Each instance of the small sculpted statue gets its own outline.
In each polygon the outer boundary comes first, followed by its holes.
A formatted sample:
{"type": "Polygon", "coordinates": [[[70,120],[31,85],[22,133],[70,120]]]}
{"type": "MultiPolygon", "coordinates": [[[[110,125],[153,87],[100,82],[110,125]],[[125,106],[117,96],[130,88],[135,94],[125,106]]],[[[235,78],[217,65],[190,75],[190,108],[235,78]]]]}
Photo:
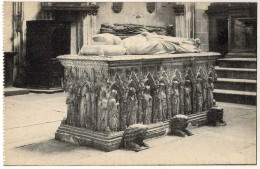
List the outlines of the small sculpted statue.
{"type": "Polygon", "coordinates": [[[87,84],[84,84],[81,90],[80,109],[79,107],[80,115],[80,127],[86,127],[86,119],[85,115],[86,117],[87,106],[90,106],[87,104],[87,100],[88,88],[87,84]]]}
{"type": "Polygon", "coordinates": [[[129,126],[125,131],[123,135],[123,144],[124,148],[138,152],[139,151],[149,148],[149,145],[144,142],[144,140],[147,134],[148,127],[146,125],[140,124],[136,124],[129,126]]]}
{"type": "Polygon", "coordinates": [[[137,117],[138,105],[138,101],[136,96],[136,92],[135,88],[131,87],[130,86],[128,93],[128,126],[132,125],[137,123],[137,117]]]}
{"type": "Polygon", "coordinates": [[[90,94],[89,87],[88,85],[88,89],[85,94],[85,103],[86,101],[85,107],[86,105],[85,109],[86,107],[85,112],[85,126],[87,129],[91,129],[92,127],[90,126],[94,125],[92,123],[92,116],[91,118],[92,112],[91,114],[92,110],[91,96],[90,94]]]}
{"type": "Polygon", "coordinates": [[[144,93],[143,105],[144,119],[144,124],[150,124],[151,122],[152,106],[152,98],[150,94],[150,86],[145,86],[144,93]]]}
{"type": "Polygon", "coordinates": [[[152,123],[156,123],[160,121],[159,106],[159,101],[160,103],[158,95],[159,94],[158,89],[158,85],[156,85],[154,89],[153,99],[152,106],[152,123]]]}
{"type": "Polygon", "coordinates": [[[199,76],[197,79],[196,90],[196,97],[197,101],[196,99],[197,107],[196,105],[197,109],[197,112],[202,112],[203,97],[202,94],[202,80],[199,76]]]}
{"type": "Polygon", "coordinates": [[[165,91],[166,87],[165,89],[165,85],[164,83],[160,83],[159,89],[159,93],[158,95],[160,103],[159,106],[159,114],[160,114],[159,116],[160,120],[158,121],[164,121],[166,120],[167,110],[167,103],[165,91]]]}
{"type": "Polygon", "coordinates": [[[105,91],[101,90],[100,95],[98,101],[98,130],[101,131],[106,131],[107,129],[107,113],[108,109],[107,111],[108,103],[107,96],[105,91]]]}
{"type": "Polygon", "coordinates": [[[80,127],[80,108],[81,92],[81,88],[80,84],[76,85],[75,84],[74,91],[75,89],[74,96],[75,100],[75,104],[74,109],[75,107],[74,113],[75,111],[74,118],[74,126],[79,127],[80,127]]]}
{"type": "Polygon", "coordinates": [[[188,116],[179,114],[180,115],[176,115],[171,119],[170,124],[171,131],[170,134],[173,135],[184,137],[185,137],[185,135],[191,136],[192,135],[193,135],[190,131],[186,129],[188,125],[188,116]]]}
{"type": "Polygon", "coordinates": [[[180,103],[179,96],[180,98],[178,86],[178,81],[173,81],[172,86],[172,116],[179,114],[179,107],[180,103]]]}
{"type": "Polygon", "coordinates": [[[75,109],[75,101],[73,88],[73,84],[69,84],[67,89],[68,95],[66,100],[67,108],[67,115],[66,124],[70,125],[74,125],[74,121],[75,109]]]}
{"type": "Polygon", "coordinates": [[[185,100],[184,104],[185,106],[184,111],[186,115],[187,113],[187,115],[191,114],[192,110],[191,99],[191,88],[190,81],[188,80],[185,81],[184,94],[185,100]]]}
{"type": "Polygon", "coordinates": [[[202,84],[203,92],[203,109],[204,111],[207,110],[207,83],[205,79],[202,84]]]}
{"type": "Polygon", "coordinates": [[[118,119],[119,111],[118,113],[119,108],[119,104],[116,100],[117,91],[116,90],[112,90],[112,91],[109,97],[108,104],[109,121],[109,127],[110,131],[116,132],[118,128],[118,119]]]}
{"type": "Polygon", "coordinates": [[[213,105],[213,94],[214,86],[212,77],[209,77],[208,80],[208,108],[211,108],[213,105]]]}
{"type": "Polygon", "coordinates": [[[120,120],[120,129],[121,131],[126,129],[127,127],[127,119],[128,115],[127,104],[127,100],[128,99],[124,98],[120,101],[120,111],[121,115],[120,120]]]}
{"type": "Polygon", "coordinates": [[[180,98],[179,96],[180,105],[179,103],[180,109],[179,110],[179,114],[184,114],[184,110],[185,112],[184,107],[185,103],[183,102],[185,102],[184,95],[184,84],[183,83],[179,83],[179,92],[180,98]]]}
{"type": "Polygon", "coordinates": [[[138,109],[137,113],[138,111],[137,116],[137,123],[139,123],[143,124],[143,117],[144,117],[142,108],[143,106],[142,107],[143,101],[143,91],[139,91],[138,95],[137,93],[138,105],[138,109]]]}
{"type": "Polygon", "coordinates": [[[96,105],[97,107],[96,102],[96,92],[95,94],[96,90],[94,85],[92,82],[90,93],[90,100],[91,106],[90,117],[90,121],[91,121],[89,126],[91,130],[96,130],[97,128],[97,127],[96,120],[97,122],[96,115],[96,105]]]}

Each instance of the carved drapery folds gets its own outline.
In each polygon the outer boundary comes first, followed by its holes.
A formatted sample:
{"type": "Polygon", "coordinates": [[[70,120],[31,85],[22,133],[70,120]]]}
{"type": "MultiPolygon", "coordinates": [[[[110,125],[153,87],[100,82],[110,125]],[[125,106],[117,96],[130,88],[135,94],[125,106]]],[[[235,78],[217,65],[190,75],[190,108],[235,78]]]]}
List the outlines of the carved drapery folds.
{"type": "Polygon", "coordinates": [[[71,67],[66,67],[65,72],[64,89],[69,93],[66,101],[67,107],[67,115],[66,124],[91,130],[101,132],[111,132],[124,131],[128,126],[139,123],[144,124],[154,123],[169,120],[174,116],[178,114],[183,114],[187,115],[200,112],[205,111],[212,107],[214,102],[213,95],[214,86],[213,82],[217,79],[214,67],[203,66],[194,68],[162,68],[154,70],[147,67],[137,68],[114,68],[107,71],[101,68],[71,67]],[[204,72],[209,72],[208,74],[204,72]]]}

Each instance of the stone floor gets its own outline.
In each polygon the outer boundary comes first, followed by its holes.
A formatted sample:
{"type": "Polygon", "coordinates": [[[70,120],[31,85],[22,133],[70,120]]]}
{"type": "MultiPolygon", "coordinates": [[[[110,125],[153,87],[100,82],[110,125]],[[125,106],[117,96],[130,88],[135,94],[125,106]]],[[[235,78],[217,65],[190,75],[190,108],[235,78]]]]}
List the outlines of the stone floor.
{"type": "Polygon", "coordinates": [[[132,151],[122,149],[111,152],[105,152],[94,149],[88,147],[84,147],[54,140],[54,134],[61,121],[66,114],[65,93],[45,94],[31,94],[26,95],[12,96],[4,98],[4,116],[5,120],[4,127],[4,157],[4,165],[172,165],[195,164],[256,164],[256,106],[252,106],[222,103],[217,104],[223,107],[225,112],[224,117],[228,125],[222,127],[213,127],[205,126],[197,128],[190,128],[194,135],[190,137],[181,138],[174,136],[164,136],[159,138],[147,140],[151,148],[137,153],[132,151]]]}

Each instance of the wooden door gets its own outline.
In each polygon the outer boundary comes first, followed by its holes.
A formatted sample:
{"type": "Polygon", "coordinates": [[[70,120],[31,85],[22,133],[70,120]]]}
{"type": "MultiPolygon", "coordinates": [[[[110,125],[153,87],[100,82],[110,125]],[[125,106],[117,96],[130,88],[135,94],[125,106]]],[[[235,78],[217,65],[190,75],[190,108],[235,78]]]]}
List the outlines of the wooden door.
{"type": "Polygon", "coordinates": [[[28,21],[27,24],[26,56],[27,64],[27,86],[33,88],[43,88],[47,89],[52,88],[59,88],[62,86],[63,72],[63,68],[56,58],[58,55],[65,54],[70,54],[70,24],[67,22],[60,22],[48,20],[41,21],[28,21]]]}

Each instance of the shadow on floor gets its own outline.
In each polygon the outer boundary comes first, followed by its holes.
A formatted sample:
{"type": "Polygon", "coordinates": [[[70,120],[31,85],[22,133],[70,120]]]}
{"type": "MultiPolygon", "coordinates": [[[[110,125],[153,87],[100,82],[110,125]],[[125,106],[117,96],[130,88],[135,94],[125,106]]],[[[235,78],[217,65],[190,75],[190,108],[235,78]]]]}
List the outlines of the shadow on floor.
{"type": "MultiPolygon", "coordinates": [[[[89,147],[76,145],[74,144],[64,142],[53,139],[50,140],[44,141],[38,143],[26,145],[25,146],[15,147],[18,149],[33,152],[37,152],[45,154],[53,153],[57,153],[64,152],[64,153],[68,152],[79,151],[77,150],[83,151],[85,150],[100,151],[89,147]]],[[[101,150],[100,152],[102,152],[101,150]]]]}

